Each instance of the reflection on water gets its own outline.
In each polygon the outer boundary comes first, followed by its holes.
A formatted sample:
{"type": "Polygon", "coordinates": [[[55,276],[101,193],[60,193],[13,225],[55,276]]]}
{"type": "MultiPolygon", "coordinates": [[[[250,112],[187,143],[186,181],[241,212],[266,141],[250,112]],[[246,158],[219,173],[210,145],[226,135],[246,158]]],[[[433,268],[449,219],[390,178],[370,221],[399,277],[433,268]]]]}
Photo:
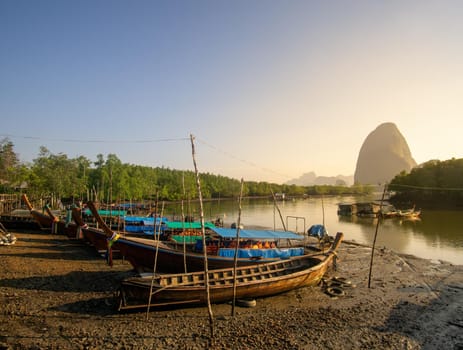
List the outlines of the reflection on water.
{"type": "MultiPolygon", "coordinates": [[[[286,227],[290,230],[306,232],[311,225],[324,223],[329,233],[333,235],[338,231],[344,232],[346,239],[365,244],[371,245],[373,240],[378,219],[352,216],[346,217],[336,215],[338,203],[359,200],[353,197],[331,197],[327,198],[311,198],[303,200],[289,200],[277,202],[279,212],[271,199],[243,199],[241,221],[244,226],[259,226],[279,230],[284,229],[280,214],[286,227]]],[[[456,211],[432,211],[422,210],[421,221],[409,221],[393,218],[381,220],[378,228],[377,247],[385,246],[400,253],[410,254],[429,259],[438,259],[448,261],[457,264],[463,264],[463,213],[456,211]]],[[[234,200],[204,202],[204,212],[207,220],[213,220],[219,216],[223,218],[226,226],[238,220],[238,202],[234,200]]],[[[191,214],[198,216],[198,210],[192,210],[191,214]]],[[[176,214],[181,213],[177,207],[176,214]]]]}

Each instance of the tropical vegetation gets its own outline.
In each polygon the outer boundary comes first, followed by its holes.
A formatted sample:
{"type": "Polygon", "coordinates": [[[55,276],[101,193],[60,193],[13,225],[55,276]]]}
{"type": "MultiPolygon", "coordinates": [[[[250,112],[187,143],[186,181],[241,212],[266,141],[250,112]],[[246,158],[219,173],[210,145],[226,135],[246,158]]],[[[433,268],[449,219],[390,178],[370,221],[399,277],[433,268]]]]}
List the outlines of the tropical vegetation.
{"type": "MultiPolygon", "coordinates": [[[[5,139],[0,142],[0,193],[15,193],[24,191],[32,196],[41,197],[54,196],[58,198],[95,199],[105,201],[157,199],[172,201],[184,199],[193,199],[198,197],[194,172],[189,170],[178,170],[161,167],[150,167],[124,163],[114,154],[103,155],[99,153],[94,162],[83,156],[69,158],[65,153],[53,154],[44,146],[40,147],[38,155],[30,164],[24,164],[20,162],[11,141],[5,139]]],[[[355,185],[350,187],[341,185],[335,186],[301,186],[250,181],[245,183],[243,195],[247,197],[269,196],[273,193],[284,193],[288,196],[359,194],[370,193],[372,189],[368,186],[355,185]]],[[[239,180],[219,175],[207,173],[200,173],[202,195],[204,199],[225,198],[237,198],[240,192],[241,185],[239,180]]]]}
{"type": "Polygon", "coordinates": [[[410,173],[403,172],[393,178],[387,188],[394,193],[391,198],[391,202],[400,203],[414,204],[422,208],[438,208],[463,207],[463,159],[457,159],[453,158],[445,161],[433,160],[429,161],[411,170],[410,173]]]}

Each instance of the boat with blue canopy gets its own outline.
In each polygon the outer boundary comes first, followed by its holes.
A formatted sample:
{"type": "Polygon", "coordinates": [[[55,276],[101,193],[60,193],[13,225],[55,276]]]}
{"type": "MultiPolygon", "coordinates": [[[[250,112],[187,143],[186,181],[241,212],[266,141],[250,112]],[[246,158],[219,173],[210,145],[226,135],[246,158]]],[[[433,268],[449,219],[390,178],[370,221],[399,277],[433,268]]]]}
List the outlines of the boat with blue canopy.
{"type": "Polygon", "coordinates": [[[98,214],[94,203],[88,202],[89,206],[96,218],[108,242],[108,257],[112,249],[119,252],[138,272],[151,271],[156,267],[156,272],[171,272],[200,271],[204,269],[204,252],[206,253],[208,265],[211,269],[230,267],[234,261],[234,252],[237,251],[237,266],[250,265],[288,259],[306,254],[304,236],[293,232],[264,230],[239,230],[239,240],[237,240],[237,229],[212,227],[207,230],[205,237],[206,247],[202,245],[202,239],[196,238],[194,244],[179,243],[175,240],[163,241],[156,239],[150,239],[118,234],[110,229],[98,214]],[[299,242],[298,246],[279,246],[282,240],[299,242]]]}

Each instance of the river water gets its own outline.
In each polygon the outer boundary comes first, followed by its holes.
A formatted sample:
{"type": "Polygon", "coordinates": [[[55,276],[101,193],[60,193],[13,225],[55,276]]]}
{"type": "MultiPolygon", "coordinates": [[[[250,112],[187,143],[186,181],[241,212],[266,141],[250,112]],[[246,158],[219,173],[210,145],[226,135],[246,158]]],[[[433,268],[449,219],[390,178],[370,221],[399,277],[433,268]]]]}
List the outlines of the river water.
{"type": "MultiPolygon", "coordinates": [[[[345,239],[372,246],[378,219],[373,218],[347,217],[337,215],[338,203],[346,203],[358,201],[363,199],[352,197],[315,197],[313,198],[278,201],[276,206],[272,199],[242,199],[241,222],[244,227],[257,226],[279,230],[283,229],[282,220],[289,231],[306,232],[311,225],[324,223],[330,235],[334,236],[336,232],[340,231],[344,233],[345,239]]],[[[463,211],[450,211],[422,210],[421,221],[405,221],[398,218],[381,219],[379,223],[376,244],[376,248],[386,247],[400,253],[410,254],[427,259],[447,261],[456,264],[463,265],[463,211]]],[[[204,202],[204,211],[206,220],[213,220],[218,217],[222,217],[226,227],[238,220],[239,210],[238,202],[234,200],[204,202]]],[[[195,209],[193,214],[197,217],[198,213],[195,209]]]]}

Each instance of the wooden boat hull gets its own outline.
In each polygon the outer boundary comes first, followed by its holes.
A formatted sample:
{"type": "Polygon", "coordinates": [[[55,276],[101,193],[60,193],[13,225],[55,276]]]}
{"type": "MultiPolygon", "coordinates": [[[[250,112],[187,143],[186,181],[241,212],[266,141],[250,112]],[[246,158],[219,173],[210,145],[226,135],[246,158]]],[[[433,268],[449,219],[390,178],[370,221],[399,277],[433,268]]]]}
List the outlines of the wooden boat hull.
{"type": "MultiPolygon", "coordinates": [[[[120,238],[114,242],[113,248],[120,252],[125,259],[130,262],[136,271],[141,272],[153,272],[156,260],[156,272],[169,273],[180,273],[185,272],[185,262],[187,271],[188,272],[204,270],[204,255],[201,253],[196,253],[187,251],[184,255],[183,250],[171,248],[166,243],[142,238],[125,236],[120,238]]],[[[225,257],[214,255],[208,255],[207,260],[209,269],[221,269],[233,266],[234,258],[225,257]]],[[[244,266],[260,264],[282,260],[278,258],[263,259],[252,259],[238,258],[238,266],[244,266]]]]}
{"type": "Polygon", "coordinates": [[[56,224],[59,220],[58,218],[54,216],[48,208],[45,209],[47,209],[47,213],[46,214],[36,210],[32,205],[29,200],[26,194],[22,194],[22,199],[29,210],[31,215],[37,223],[41,229],[50,229],[57,232],[57,227],[53,224],[56,224]]]}
{"type": "MultiPolygon", "coordinates": [[[[342,239],[342,234],[338,234],[332,248],[326,253],[320,253],[309,256],[302,256],[276,262],[240,267],[236,268],[236,298],[258,298],[278,294],[302,287],[318,284],[328,269],[332,264],[336,254],[335,252],[342,239]]],[[[160,306],[190,304],[207,304],[206,293],[204,280],[205,272],[191,273],[164,275],[140,277],[129,278],[122,282],[120,290],[120,300],[119,310],[131,309],[152,306],[160,306]]],[[[210,302],[215,303],[220,303],[232,300],[234,293],[233,281],[235,276],[233,268],[209,270],[209,284],[210,302]]]]}
{"type": "Polygon", "coordinates": [[[66,235],[67,237],[72,239],[79,238],[79,225],[75,222],[71,222],[67,223],[55,216],[47,206],[46,209],[46,213],[43,213],[35,209],[34,209],[27,196],[23,194],[22,198],[24,202],[28,208],[32,217],[38,225],[40,229],[45,230],[49,230],[53,233],[66,235]]]}
{"type": "Polygon", "coordinates": [[[33,208],[30,212],[32,216],[39,226],[40,228],[46,230],[46,229],[51,230],[54,223],[55,223],[54,219],[50,217],[46,214],[40,212],[34,209],[33,208]]]}
{"type": "Polygon", "coordinates": [[[61,220],[56,223],[55,222],[56,227],[55,231],[57,232],[55,233],[61,234],[66,236],[70,239],[79,239],[79,226],[73,222],[67,224],[63,221],[61,220]]]}
{"type": "Polygon", "coordinates": [[[12,230],[10,229],[17,230],[40,230],[40,227],[37,221],[33,217],[29,216],[28,217],[11,215],[0,215],[0,221],[6,229],[12,230]]]}
{"type": "MultiPolygon", "coordinates": [[[[119,237],[112,242],[112,249],[116,251],[132,264],[135,270],[141,273],[146,272],[179,273],[185,272],[185,264],[187,272],[204,270],[204,257],[202,253],[196,253],[189,251],[183,252],[183,249],[177,249],[169,246],[167,242],[125,235],[119,237]]],[[[84,236],[91,240],[93,245],[97,246],[97,241],[102,242],[104,237],[105,245],[109,239],[115,234],[102,219],[98,212],[95,203],[89,202],[86,204],[103,230],[84,230],[84,236]]],[[[229,257],[224,257],[216,255],[209,255],[207,258],[209,269],[218,269],[232,266],[234,259],[229,257]]],[[[263,259],[244,258],[239,258],[238,266],[251,265],[281,260],[278,258],[263,259]]]]}
{"type": "Polygon", "coordinates": [[[108,243],[106,234],[102,231],[96,228],[90,227],[82,227],[81,229],[82,235],[84,240],[91,244],[99,253],[102,253],[103,251],[107,251],[108,248],[107,241],[108,243]]]}

